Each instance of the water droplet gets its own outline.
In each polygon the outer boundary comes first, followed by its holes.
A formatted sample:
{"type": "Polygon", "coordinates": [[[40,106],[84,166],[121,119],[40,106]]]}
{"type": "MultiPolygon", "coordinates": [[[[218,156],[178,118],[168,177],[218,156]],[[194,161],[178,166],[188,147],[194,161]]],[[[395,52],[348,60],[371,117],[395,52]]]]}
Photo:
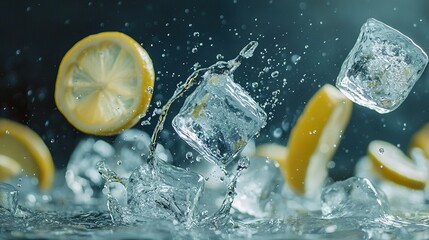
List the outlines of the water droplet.
{"type": "Polygon", "coordinates": [[[199,37],[200,35],[200,33],[198,32],[194,32],[193,35],[195,37],[199,37]]]}
{"type": "Polygon", "coordinates": [[[258,86],[258,82],[253,82],[252,84],[252,88],[257,88],[258,86]]]}
{"type": "Polygon", "coordinates": [[[21,54],[21,50],[19,49],[17,49],[15,53],[17,54],[15,55],[20,55],[21,54]]]}
{"type": "Polygon", "coordinates": [[[202,158],[202,156],[198,155],[196,158],[197,163],[198,162],[201,162],[202,158]]]}
{"type": "Polygon", "coordinates": [[[194,53],[196,53],[198,50],[199,49],[195,47],[193,48],[192,48],[191,52],[194,53]]]}
{"type": "Polygon", "coordinates": [[[157,107],[160,107],[162,105],[161,101],[157,101],[156,104],[157,107]]]}
{"type": "Polygon", "coordinates": [[[122,161],[120,160],[119,161],[118,159],[117,164],[119,167],[122,163],[122,161]]]}
{"type": "Polygon", "coordinates": [[[55,139],[51,138],[53,139],[50,139],[50,142],[53,143],[55,142],[55,139]]]}
{"type": "Polygon", "coordinates": [[[384,148],[379,148],[379,153],[382,154],[384,153],[384,148]]]}
{"type": "Polygon", "coordinates": [[[5,131],[6,135],[9,135],[11,133],[9,132],[11,131],[7,130],[5,131]]]}
{"type": "Polygon", "coordinates": [[[273,137],[276,138],[280,138],[282,136],[283,132],[284,131],[280,128],[276,128],[273,132],[273,137]]]}
{"type": "Polygon", "coordinates": [[[224,57],[222,54],[217,54],[216,57],[217,60],[221,60],[225,58],[224,57]]]}
{"type": "Polygon", "coordinates": [[[147,92],[150,94],[154,93],[153,92],[153,87],[150,86],[147,88],[147,92]]]}
{"type": "Polygon", "coordinates": [[[296,65],[297,64],[300,59],[301,61],[301,56],[300,56],[296,54],[295,54],[291,56],[291,61],[296,65]]]}
{"type": "Polygon", "coordinates": [[[271,73],[271,77],[274,78],[278,77],[279,73],[279,71],[275,71],[271,73]]]}

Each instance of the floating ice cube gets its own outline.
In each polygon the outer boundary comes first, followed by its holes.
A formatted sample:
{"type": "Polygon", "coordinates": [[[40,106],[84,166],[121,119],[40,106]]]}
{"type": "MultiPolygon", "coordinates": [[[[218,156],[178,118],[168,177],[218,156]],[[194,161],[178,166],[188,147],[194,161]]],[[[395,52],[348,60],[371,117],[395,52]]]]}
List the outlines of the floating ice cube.
{"type": "Polygon", "coordinates": [[[162,161],[158,161],[158,171],[154,171],[149,165],[145,164],[141,166],[132,173],[127,187],[128,199],[128,208],[134,215],[146,218],[166,219],[171,221],[188,223],[192,221],[195,213],[196,206],[199,200],[204,187],[204,181],[202,176],[171,165],[162,161]]]}
{"type": "Polygon", "coordinates": [[[77,199],[84,201],[88,200],[94,197],[98,197],[102,196],[102,190],[104,182],[96,167],[96,163],[102,161],[112,161],[115,152],[112,146],[108,143],[102,140],[97,140],[89,138],[80,142],[72,153],[70,160],[67,166],[66,177],[67,186],[75,193],[77,199]]]}
{"type": "MultiPolygon", "coordinates": [[[[114,146],[116,154],[115,157],[117,161],[112,164],[107,164],[110,168],[116,172],[120,177],[128,178],[135,169],[146,162],[147,157],[149,153],[149,146],[151,142],[150,136],[145,132],[135,129],[129,129],[120,134],[115,140],[114,146]]],[[[171,153],[167,150],[160,144],[158,144],[155,152],[158,158],[164,161],[168,162],[172,162],[172,158],[171,153]]]]}
{"type": "Polygon", "coordinates": [[[362,26],[360,34],[355,45],[345,60],[342,66],[335,85],[349,98],[356,103],[367,107],[381,113],[386,113],[394,110],[405,100],[415,83],[420,77],[424,70],[428,62],[428,57],[424,51],[409,38],[398,31],[374,19],[370,19],[362,26]]]}
{"type": "Polygon", "coordinates": [[[383,192],[379,190],[366,178],[352,177],[346,180],[338,182],[324,188],[321,197],[322,205],[321,210],[324,217],[329,218],[354,217],[360,217],[377,218],[382,217],[388,213],[388,202],[383,192]]]}
{"type": "Polygon", "coordinates": [[[5,183],[0,183],[0,213],[4,213],[2,212],[9,213],[13,215],[14,215],[17,209],[18,201],[18,192],[12,185],[5,183]]]}
{"type": "Polygon", "coordinates": [[[281,192],[284,185],[284,180],[283,175],[277,163],[270,159],[259,157],[254,157],[250,159],[249,168],[242,172],[242,173],[238,180],[236,191],[237,194],[232,206],[241,212],[249,214],[258,217],[267,217],[271,216],[280,208],[284,208],[283,204],[285,203],[283,196],[281,196],[281,192]]]}
{"type": "Polygon", "coordinates": [[[204,80],[186,100],[178,115],[173,119],[173,126],[180,137],[201,154],[208,160],[219,165],[225,165],[232,161],[245,146],[248,141],[255,136],[266,123],[266,114],[260,106],[237,84],[233,82],[232,76],[225,74],[214,74],[209,72],[204,75],[204,80]]]}

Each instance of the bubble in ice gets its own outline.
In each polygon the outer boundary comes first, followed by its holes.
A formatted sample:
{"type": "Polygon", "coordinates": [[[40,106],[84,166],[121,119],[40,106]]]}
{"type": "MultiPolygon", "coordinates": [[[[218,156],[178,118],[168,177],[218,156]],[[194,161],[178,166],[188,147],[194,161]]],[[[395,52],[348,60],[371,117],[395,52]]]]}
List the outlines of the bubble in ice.
{"type": "Polygon", "coordinates": [[[397,30],[377,20],[370,18],[362,27],[357,41],[342,65],[340,72],[337,78],[336,85],[346,96],[356,103],[374,110],[380,113],[387,113],[396,109],[406,98],[409,94],[412,88],[423,72],[428,62],[428,57],[425,52],[410,39],[397,30]]]}

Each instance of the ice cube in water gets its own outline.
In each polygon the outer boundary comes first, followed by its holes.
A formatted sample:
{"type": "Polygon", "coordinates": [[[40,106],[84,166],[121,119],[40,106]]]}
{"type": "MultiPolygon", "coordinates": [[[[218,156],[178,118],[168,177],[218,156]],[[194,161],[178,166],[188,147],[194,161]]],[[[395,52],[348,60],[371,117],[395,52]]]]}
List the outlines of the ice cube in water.
{"type": "Polygon", "coordinates": [[[114,156],[114,149],[110,144],[102,140],[96,140],[91,137],[80,142],[72,153],[70,160],[67,166],[66,177],[67,186],[75,193],[77,199],[84,201],[90,200],[92,198],[102,196],[102,191],[104,182],[96,167],[97,162],[106,161],[104,162],[111,161],[114,156]]]}
{"type": "Polygon", "coordinates": [[[204,76],[204,80],[186,100],[178,115],[173,120],[173,126],[178,134],[183,139],[198,152],[203,155],[205,159],[217,164],[223,166],[231,162],[245,146],[248,141],[254,137],[261,128],[265,126],[267,116],[263,109],[249,96],[249,94],[233,81],[232,75],[226,74],[215,74],[208,71],[204,76]]]}
{"type": "Polygon", "coordinates": [[[156,172],[151,166],[147,164],[142,165],[132,173],[127,187],[128,199],[128,208],[135,216],[139,216],[142,220],[146,218],[165,219],[176,222],[189,223],[193,222],[196,207],[204,187],[204,182],[203,177],[197,174],[172,165],[158,159],[157,163],[156,172]]]}
{"type": "Polygon", "coordinates": [[[355,45],[345,60],[338,75],[336,85],[346,96],[356,103],[374,110],[380,113],[387,113],[393,111],[403,102],[410,92],[412,88],[423,72],[428,62],[428,58],[425,52],[409,38],[398,31],[377,20],[370,18],[362,27],[359,36],[355,45]]]}
{"type": "Polygon", "coordinates": [[[18,192],[12,185],[5,183],[0,183],[0,205],[1,213],[15,214],[16,210],[17,210],[18,200],[18,192]]]}
{"type": "Polygon", "coordinates": [[[325,187],[322,191],[321,199],[322,203],[322,214],[327,218],[356,217],[360,217],[377,218],[385,216],[388,212],[388,202],[383,192],[376,187],[366,178],[352,177],[347,180],[336,182],[329,186],[325,187]]]}
{"type": "Polygon", "coordinates": [[[281,194],[284,183],[283,175],[277,163],[270,159],[259,157],[251,157],[249,168],[242,172],[237,184],[236,192],[237,194],[232,206],[241,212],[249,214],[258,217],[272,217],[280,209],[284,208],[284,198],[281,194]]]}

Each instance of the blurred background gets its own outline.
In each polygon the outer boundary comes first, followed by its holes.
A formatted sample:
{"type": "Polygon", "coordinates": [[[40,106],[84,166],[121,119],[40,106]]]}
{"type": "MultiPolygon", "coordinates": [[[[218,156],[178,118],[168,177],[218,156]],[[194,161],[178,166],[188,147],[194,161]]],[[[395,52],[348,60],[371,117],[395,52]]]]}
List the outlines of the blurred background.
{"type": "MultiPolygon", "coordinates": [[[[194,65],[208,66],[221,59],[227,60],[235,57],[241,49],[251,40],[259,41],[259,46],[253,58],[248,60],[237,70],[236,79],[265,109],[270,116],[268,124],[262,131],[256,143],[271,142],[286,144],[291,130],[310,97],[325,83],[334,84],[342,63],[357,39],[361,25],[369,18],[375,18],[397,29],[411,38],[425,50],[429,52],[429,2],[425,0],[403,1],[398,0],[314,1],[237,0],[211,1],[193,0],[181,1],[15,1],[0,1],[0,26],[2,37],[0,48],[0,117],[13,119],[29,126],[42,136],[52,153],[57,168],[64,168],[76,144],[82,139],[89,136],[74,129],[58,111],[54,101],[54,87],[59,63],[66,52],[79,40],[91,34],[106,31],[120,31],[126,33],[142,44],[152,58],[156,74],[155,88],[152,103],[156,101],[166,102],[173,92],[177,84],[191,74],[194,65]],[[275,97],[280,103],[271,105],[275,97]]],[[[425,103],[429,96],[428,87],[429,76],[427,70],[414,87],[406,101],[394,112],[382,115],[358,105],[354,105],[353,115],[336,154],[330,174],[334,179],[342,179],[352,175],[355,162],[365,154],[368,143],[375,139],[386,140],[406,150],[411,135],[429,119],[428,107],[425,103]]],[[[173,116],[181,106],[182,100],[174,105],[163,134],[165,140],[175,136],[170,123],[173,116]]],[[[154,125],[144,126],[137,123],[135,127],[151,133],[154,125]]],[[[185,157],[180,154],[175,154],[176,161],[186,161],[185,157]]],[[[102,137],[109,142],[115,137],[102,137]]],[[[155,103],[148,111],[153,112],[155,103]]],[[[168,147],[174,143],[163,143],[168,147]]]]}

